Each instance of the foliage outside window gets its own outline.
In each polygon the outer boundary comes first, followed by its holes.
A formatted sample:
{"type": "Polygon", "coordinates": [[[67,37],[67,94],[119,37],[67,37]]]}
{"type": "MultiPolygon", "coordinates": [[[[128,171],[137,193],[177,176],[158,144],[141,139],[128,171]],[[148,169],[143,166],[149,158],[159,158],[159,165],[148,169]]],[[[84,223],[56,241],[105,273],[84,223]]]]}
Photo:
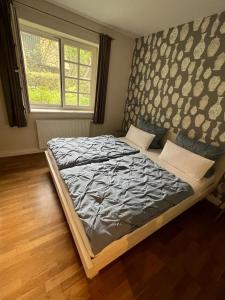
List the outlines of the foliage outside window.
{"type": "Polygon", "coordinates": [[[49,34],[32,29],[21,29],[21,35],[25,65],[29,97],[31,108],[56,108],[82,110],[93,110],[94,105],[95,91],[96,62],[97,58],[97,48],[81,43],[54,36],[49,34]]]}

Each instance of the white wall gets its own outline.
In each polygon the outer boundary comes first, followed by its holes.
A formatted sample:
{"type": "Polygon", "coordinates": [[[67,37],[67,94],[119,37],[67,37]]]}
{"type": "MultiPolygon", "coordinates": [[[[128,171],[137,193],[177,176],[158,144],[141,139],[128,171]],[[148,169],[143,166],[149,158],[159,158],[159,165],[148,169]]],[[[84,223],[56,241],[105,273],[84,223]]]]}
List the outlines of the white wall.
{"type": "MultiPolygon", "coordinates": [[[[108,34],[114,38],[112,43],[109,74],[105,116],[105,123],[102,125],[91,125],[91,135],[97,135],[105,133],[112,133],[120,129],[122,121],[127,90],[134,40],[130,37],[105,27],[97,23],[82,17],[51,4],[44,1],[27,0],[23,0],[24,3],[60,17],[101,32],[108,34]]],[[[28,126],[24,128],[13,128],[9,127],[7,117],[1,84],[0,81],[0,156],[20,154],[39,151],[38,146],[36,127],[35,119],[41,119],[74,118],[81,117],[76,114],[70,113],[30,113],[28,119],[28,126]]],[[[24,6],[17,4],[17,11],[20,18],[69,34],[93,42],[98,42],[98,35],[79,28],[70,24],[52,17],[42,14],[24,6]]]]}

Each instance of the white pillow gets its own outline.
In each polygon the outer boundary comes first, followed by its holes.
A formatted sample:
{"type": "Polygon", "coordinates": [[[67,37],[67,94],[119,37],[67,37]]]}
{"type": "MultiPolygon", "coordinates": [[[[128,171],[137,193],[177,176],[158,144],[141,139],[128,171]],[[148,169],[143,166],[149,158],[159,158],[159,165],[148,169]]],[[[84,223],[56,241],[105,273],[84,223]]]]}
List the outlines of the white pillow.
{"type": "Polygon", "coordinates": [[[136,126],[131,125],[126,135],[126,139],[134,143],[138,146],[145,150],[147,150],[152,142],[155,136],[155,135],[142,130],[135,127],[136,126]]]}
{"type": "Polygon", "coordinates": [[[207,171],[211,168],[214,163],[214,161],[205,158],[199,155],[185,149],[175,144],[170,141],[167,141],[159,157],[162,160],[166,161],[167,163],[193,178],[197,180],[199,180],[204,177],[207,171]]]}

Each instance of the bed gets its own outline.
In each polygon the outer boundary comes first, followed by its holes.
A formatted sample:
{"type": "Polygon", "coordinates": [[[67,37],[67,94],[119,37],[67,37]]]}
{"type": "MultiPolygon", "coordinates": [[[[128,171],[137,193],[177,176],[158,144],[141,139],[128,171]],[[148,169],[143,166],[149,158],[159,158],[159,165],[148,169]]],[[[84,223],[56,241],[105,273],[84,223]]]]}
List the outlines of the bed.
{"type": "MultiPolygon", "coordinates": [[[[216,173],[211,177],[196,181],[159,159],[160,150],[154,150],[146,151],[136,148],[138,147],[124,138],[120,138],[120,141],[139,151],[141,156],[142,155],[149,158],[164,169],[173,174],[183,182],[186,182],[192,189],[193,193],[187,194],[185,198],[180,201],[146,223],[117,239],[112,241],[99,251],[93,251],[91,244],[80,218],[74,209],[73,203],[67,187],[61,175],[58,166],[50,149],[45,152],[50,169],[62,206],[81,259],[85,271],[88,278],[92,278],[97,275],[100,270],[134,246],[180,214],[205,197],[214,190],[224,170],[225,157],[221,158],[216,165],[216,173]]],[[[173,140],[174,138],[172,134],[169,138],[173,140]]],[[[134,153],[131,155],[140,155],[134,153]]]]}

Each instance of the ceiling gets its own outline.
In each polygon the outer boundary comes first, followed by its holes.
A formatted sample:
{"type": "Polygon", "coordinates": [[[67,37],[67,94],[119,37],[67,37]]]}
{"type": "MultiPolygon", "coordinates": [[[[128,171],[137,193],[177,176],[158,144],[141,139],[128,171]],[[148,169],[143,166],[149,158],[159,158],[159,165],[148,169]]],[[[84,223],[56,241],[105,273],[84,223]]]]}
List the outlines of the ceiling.
{"type": "Polygon", "coordinates": [[[91,19],[113,28],[127,33],[133,36],[142,36],[153,32],[157,32],[164,29],[191,21],[195,19],[213,14],[225,10],[225,0],[141,0],[62,0],[47,0],[47,1],[91,19]]]}

